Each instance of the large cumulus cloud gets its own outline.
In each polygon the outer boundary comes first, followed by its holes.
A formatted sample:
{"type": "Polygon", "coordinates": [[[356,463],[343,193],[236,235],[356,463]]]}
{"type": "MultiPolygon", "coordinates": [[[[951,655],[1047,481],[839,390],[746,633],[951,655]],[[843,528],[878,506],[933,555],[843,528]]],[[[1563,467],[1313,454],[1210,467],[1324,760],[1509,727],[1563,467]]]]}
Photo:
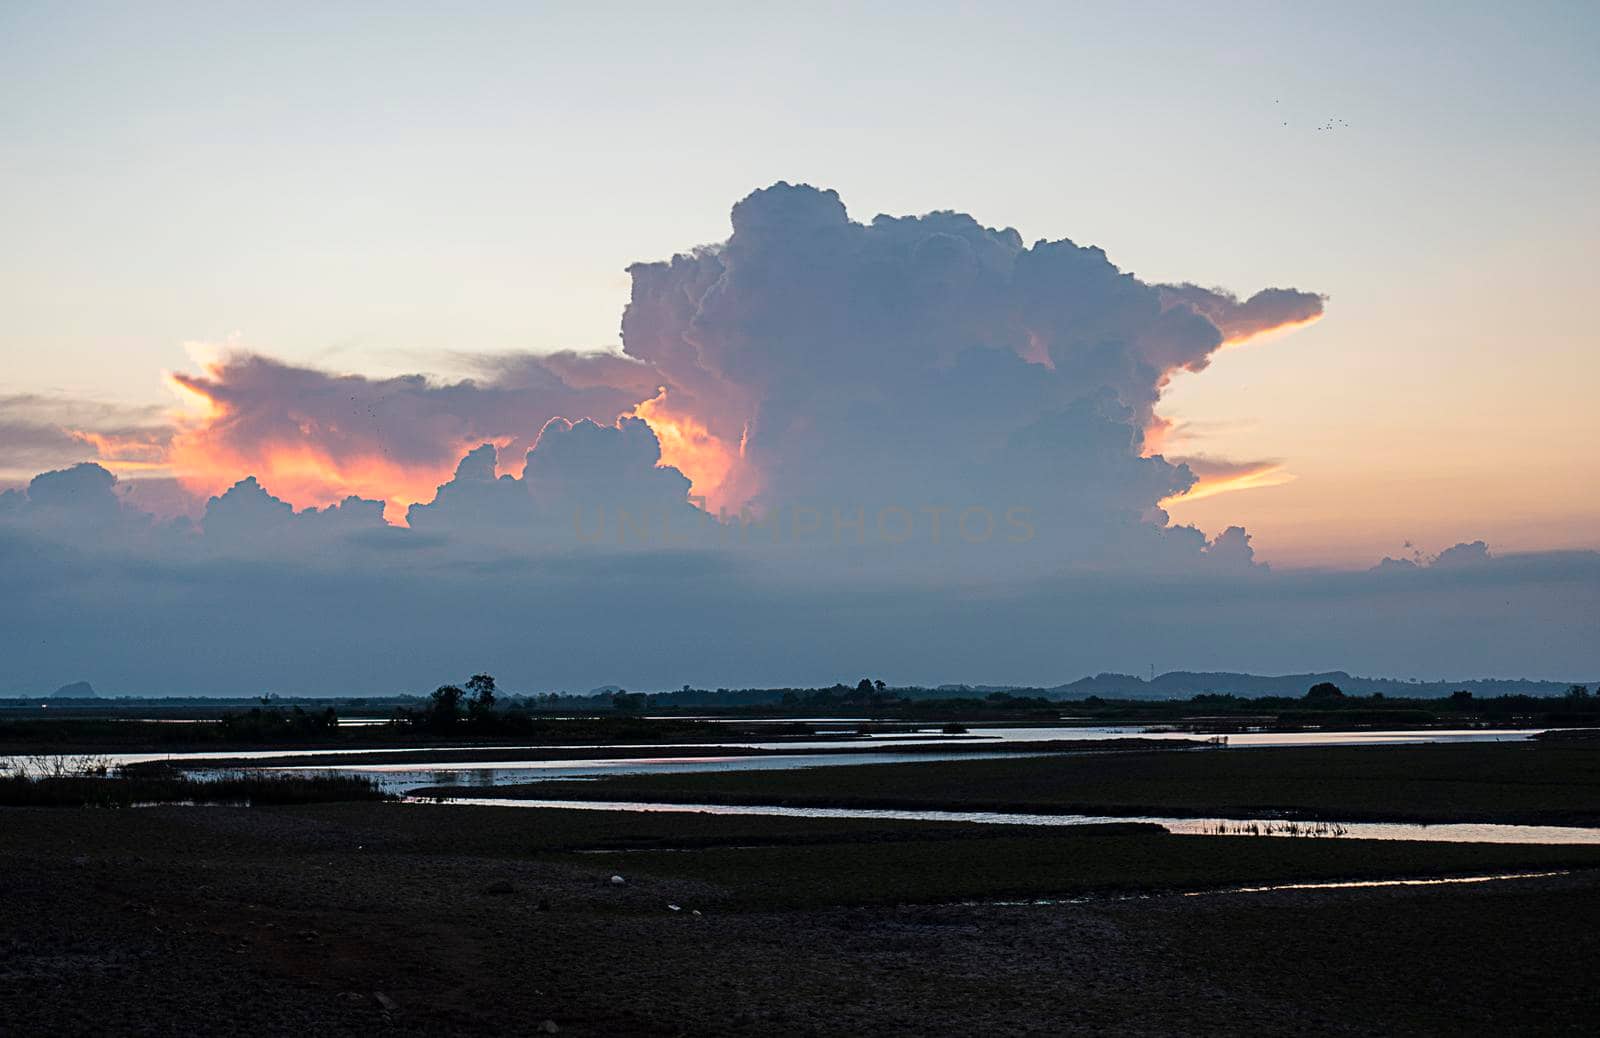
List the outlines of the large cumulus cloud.
{"type": "MultiPolygon", "coordinates": [[[[1288,478],[1273,466],[1162,457],[1156,406],[1174,372],[1202,370],[1224,344],[1321,315],[1322,297],[1290,288],[1266,288],[1242,300],[1223,290],[1148,283],[1114,265],[1101,249],[1064,240],[1034,242],[953,211],[854,222],[836,192],[779,182],[736,203],[728,240],[659,262],[634,264],[632,297],[622,316],[622,352],[454,358],[477,369],[476,377],[454,381],[327,372],[238,351],[171,380],[194,406],[161,436],[143,427],[100,435],[68,430],[123,473],[151,464],[196,495],[182,511],[198,514],[202,501],[253,475],[260,487],[297,508],[334,506],[349,498],[381,502],[389,522],[440,521],[453,490],[431,511],[424,507],[469,451],[492,445],[461,472],[515,478],[552,420],[609,428],[622,415],[647,422],[661,469],[675,469],[708,511],[773,518],[794,527],[797,510],[831,517],[910,515],[919,524],[912,546],[875,559],[886,567],[948,561],[957,539],[932,553],[942,515],[975,509],[979,524],[1025,513],[1032,536],[1004,558],[1024,568],[1110,558],[1127,566],[1201,560],[1205,539],[1168,527],[1161,502],[1184,493],[1211,493],[1288,478]]],[[[505,547],[523,525],[525,548],[543,542],[559,494],[598,505],[614,472],[601,466],[586,483],[568,478],[530,514],[524,491],[485,490],[506,512],[475,524],[505,547]]],[[[172,497],[151,492],[132,498],[155,508],[172,497]]]]}
{"type": "MultiPolygon", "coordinates": [[[[1115,265],[1101,249],[1065,240],[1032,242],[953,211],[854,222],[834,192],[779,183],[739,202],[727,241],[633,268],[620,352],[453,358],[475,371],[469,380],[327,372],[238,352],[173,380],[194,405],[170,426],[137,414],[56,414],[45,434],[17,436],[16,452],[59,449],[65,437],[99,453],[104,464],[59,468],[0,496],[0,561],[12,583],[0,639],[0,691],[85,654],[120,660],[120,675],[151,674],[134,641],[183,643],[197,630],[211,637],[196,676],[250,651],[249,623],[307,659],[326,659],[344,644],[430,675],[488,666],[541,684],[528,664],[496,660],[494,631],[538,631],[537,651],[569,654],[543,685],[833,679],[833,664],[921,680],[1047,680],[1050,667],[1139,669],[1147,660],[1128,661],[1159,612],[1173,664],[1229,669],[1378,665],[1388,632],[1355,627],[1315,593],[1360,606],[1480,587],[1484,609],[1500,583],[1528,591],[1550,575],[1469,545],[1443,552],[1437,565],[1320,579],[1266,573],[1242,527],[1214,534],[1170,524],[1161,504],[1177,495],[1284,479],[1280,462],[1165,458],[1156,447],[1161,393],[1175,373],[1202,371],[1225,345],[1320,316],[1322,297],[1288,287],[1248,294],[1147,282],[1115,265]],[[658,668],[727,638],[740,640],[725,670],[664,673],[658,668]],[[140,478],[151,470],[196,492],[177,520],[148,514],[173,485],[140,478]],[[1262,663],[1252,625],[1266,623],[1302,652],[1262,663]],[[1285,621],[1295,603],[1329,627],[1318,651],[1285,621]],[[112,608],[138,612],[135,634],[102,626],[112,608]],[[1053,653],[1075,629],[1086,633],[1070,666],[1053,653]]],[[[1555,580],[1567,609],[1587,592],[1555,580]]]]}
{"type": "Polygon", "coordinates": [[[853,222],[836,193],[781,183],[749,195],[733,209],[733,235],[719,246],[632,268],[633,296],[623,318],[623,350],[658,370],[668,390],[655,409],[666,416],[694,416],[735,460],[728,484],[763,508],[865,504],[867,508],[981,505],[996,511],[1023,506],[1039,517],[1041,538],[1062,558],[1156,530],[1165,522],[1158,503],[1195,485],[1194,472],[1144,450],[1163,386],[1177,370],[1199,371],[1228,340],[1321,314],[1321,297],[1291,289],[1266,289],[1245,301],[1190,286],[1151,285],[1117,268],[1100,249],[1063,240],[1025,244],[1014,229],[993,230],[958,212],[853,222]]]}

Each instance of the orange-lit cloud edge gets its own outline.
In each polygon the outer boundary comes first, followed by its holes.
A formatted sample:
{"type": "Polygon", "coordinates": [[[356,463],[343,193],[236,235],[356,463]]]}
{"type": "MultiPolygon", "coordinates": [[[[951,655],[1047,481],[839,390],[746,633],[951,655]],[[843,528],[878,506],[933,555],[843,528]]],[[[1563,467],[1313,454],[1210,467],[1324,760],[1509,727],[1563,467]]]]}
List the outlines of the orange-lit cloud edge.
{"type": "MultiPolygon", "coordinates": [[[[206,391],[205,385],[222,377],[223,353],[190,348],[203,374],[199,377],[168,371],[164,381],[178,399],[170,441],[162,443],[88,431],[73,431],[110,471],[141,478],[171,476],[198,499],[219,494],[247,475],[298,509],[330,506],[352,496],[383,502],[386,520],[403,526],[410,504],[432,500],[437,487],[451,479],[456,460],[485,441],[504,449],[513,439],[473,437],[444,445],[439,463],[401,462],[371,452],[338,458],[309,434],[290,442],[257,442],[246,452],[237,451],[212,432],[230,420],[229,403],[206,391]]],[[[659,466],[675,468],[691,481],[691,496],[709,512],[738,511],[759,489],[759,476],[746,461],[742,443],[732,443],[713,434],[703,420],[679,407],[668,387],[661,386],[656,395],[613,417],[639,417],[651,427],[660,445],[659,466]]],[[[1163,499],[1162,506],[1287,483],[1294,478],[1279,462],[1235,463],[1194,464],[1198,480],[1187,492],[1163,499]]],[[[1220,348],[1229,349],[1281,336],[1320,320],[1320,315],[1225,340],[1220,348]]],[[[1158,453],[1174,430],[1174,422],[1154,415],[1145,432],[1144,454],[1158,453]]],[[[1037,345],[1021,352],[1026,361],[1042,363],[1037,345]]],[[[522,474],[502,462],[502,474],[522,474]]]]}
{"type": "Polygon", "coordinates": [[[1197,473],[1197,481],[1188,491],[1162,499],[1159,504],[1164,508],[1180,503],[1188,503],[1228,493],[1283,485],[1294,480],[1295,476],[1277,462],[1248,463],[1235,471],[1213,474],[1197,473]]]}
{"type": "MultiPolygon", "coordinates": [[[[159,443],[77,429],[72,434],[96,451],[99,463],[115,473],[144,477],[170,477],[200,499],[218,494],[251,474],[269,491],[298,509],[327,507],[352,496],[383,502],[386,521],[405,526],[408,506],[433,499],[437,487],[451,479],[457,459],[486,441],[504,449],[513,437],[461,438],[440,452],[451,460],[435,464],[413,461],[405,465],[371,452],[339,458],[309,437],[293,442],[256,442],[248,453],[233,449],[211,432],[229,420],[229,403],[205,391],[206,381],[221,378],[223,357],[202,359],[200,378],[168,371],[163,380],[179,401],[169,416],[174,428],[169,442],[159,443]]],[[[723,507],[735,511],[753,495],[755,482],[743,464],[743,445],[731,445],[715,436],[693,415],[676,410],[665,386],[655,396],[613,417],[638,417],[650,426],[660,444],[659,466],[675,468],[691,481],[691,496],[713,514],[723,507]]],[[[521,459],[502,459],[499,474],[521,476],[521,459]]]]}
{"type": "Polygon", "coordinates": [[[1225,350],[1279,338],[1316,323],[1324,317],[1325,313],[1318,313],[1299,320],[1288,321],[1271,327],[1225,339],[1220,347],[1225,350]]]}
{"type": "MultiPolygon", "coordinates": [[[[1235,492],[1279,486],[1292,482],[1296,478],[1281,462],[1273,461],[1236,463],[1220,462],[1208,465],[1206,459],[1189,459],[1198,480],[1187,491],[1164,498],[1157,503],[1163,508],[1235,492]]],[[[1325,314],[1319,313],[1309,317],[1226,339],[1220,349],[1227,350],[1276,339],[1319,322],[1325,314]]],[[[1158,453],[1177,431],[1177,423],[1163,416],[1154,416],[1145,431],[1144,454],[1148,456],[1158,453]]]]}
{"type": "Polygon", "coordinates": [[[704,423],[693,415],[675,411],[667,387],[661,387],[658,395],[637,405],[629,414],[644,420],[655,434],[660,445],[660,466],[675,468],[691,481],[691,497],[697,498],[712,514],[724,509],[736,511],[754,495],[754,489],[744,457],[743,444],[732,445],[712,434],[704,423]]]}

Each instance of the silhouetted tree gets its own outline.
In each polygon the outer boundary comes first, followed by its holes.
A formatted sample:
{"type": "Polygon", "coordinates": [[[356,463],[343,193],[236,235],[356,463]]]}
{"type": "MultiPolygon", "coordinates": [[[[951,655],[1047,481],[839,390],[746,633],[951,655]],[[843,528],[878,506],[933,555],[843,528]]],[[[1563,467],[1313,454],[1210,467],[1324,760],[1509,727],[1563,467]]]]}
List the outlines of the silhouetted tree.
{"type": "Polygon", "coordinates": [[[1338,686],[1330,682],[1319,682],[1309,689],[1304,698],[1309,701],[1330,701],[1344,698],[1344,694],[1338,686]]]}
{"type": "Polygon", "coordinates": [[[855,688],[858,693],[869,695],[873,692],[873,682],[869,679],[863,677],[855,688]]]}
{"type": "Polygon", "coordinates": [[[879,679],[873,682],[875,689],[880,695],[884,693],[886,689],[886,684],[883,680],[879,679]]]}
{"type": "Polygon", "coordinates": [[[309,713],[296,705],[289,712],[275,707],[265,709],[258,707],[246,713],[225,713],[220,720],[221,729],[230,738],[253,741],[268,741],[329,735],[337,730],[338,720],[334,709],[330,707],[316,713],[309,713]]]}
{"type": "Polygon", "coordinates": [[[466,682],[466,689],[473,694],[468,706],[469,715],[476,720],[486,719],[493,711],[496,701],[496,683],[492,676],[485,674],[475,674],[466,682]]]}
{"type": "Polygon", "coordinates": [[[447,728],[454,725],[459,718],[460,708],[464,695],[463,691],[459,686],[445,685],[436,689],[431,696],[431,708],[429,714],[430,725],[439,728],[447,728]]]}

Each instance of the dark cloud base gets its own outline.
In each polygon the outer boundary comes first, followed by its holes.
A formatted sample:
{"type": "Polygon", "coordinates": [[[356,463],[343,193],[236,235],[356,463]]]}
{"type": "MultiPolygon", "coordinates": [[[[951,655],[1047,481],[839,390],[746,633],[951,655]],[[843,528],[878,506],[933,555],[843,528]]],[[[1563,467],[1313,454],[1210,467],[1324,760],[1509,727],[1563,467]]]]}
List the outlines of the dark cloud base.
{"type": "Polygon", "coordinates": [[[860,671],[904,681],[1047,683],[1102,669],[1345,670],[1411,674],[1565,675],[1597,670],[1597,555],[1495,558],[1479,543],[1357,574],[1275,574],[1256,561],[1246,530],[1232,526],[1213,537],[1169,522],[1159,503],[1209,476],[1239,475],[1268,464],[1197,459],[1194,466],[1146,450],[1162,389],[1174,371],[1201,371],[1224,344],[1321,316],[1321,295],[1272,287],[1242,299],[1222,290],[1146,283],[1115,267],[1100,249],[1063,240],[1033,243],[951,211],[853,222],[836,193],[779,183],[738,203],[727,242],[631,269],[633,293],[623,317],[623,353],[479,359],[480,377],[454,382],[332,374],[239,354],[176,381],[208,402],[208,414],[162,431],[137,416],[47,407],[34,397],[0,401],[12,459],[50,456],[74,422],[95,421],[102,450],[158,453],[221,480],[194,518],[156,519],[173,486],[119,481],[96,464],[53,470],[0,497],[0,692],[27,692],[82,678],[111,691],[147,693],[394,692],[489,668],[522,689],[829,682],[860,671]],[[418,490],[403,529],[384,521],[396,471],[418,490]],[[712,483],[732,510],[715,519],[694,499],[712,483]]]}
{"type": "Polygon", "coordinates": [[[655,688],[828,683],[862,672],[896,681],[1052,684],[1090,672],[1162,669],[1294,671],[1330,669],[1426,677],[1482,676],[1563,678],[1600,672],[1594,616],[1600,615],[1600,553],[1512,556],[1471,566],[1341,574],[1078,574],[995,586],[934,578],[913,587],[767,581],[725,552],[574,555],[443,565],[380,545],[346,546],[342,557],[383,563],[342,568],[231,559],[113,560],[59,545],[49,548],[0,537],[0,564],[9,585],[0,605],[0,694],[31,694],[82,678],[113,694],[375,694],[424,690],[464,674],[489,669],[513,689],[655,688]]]}

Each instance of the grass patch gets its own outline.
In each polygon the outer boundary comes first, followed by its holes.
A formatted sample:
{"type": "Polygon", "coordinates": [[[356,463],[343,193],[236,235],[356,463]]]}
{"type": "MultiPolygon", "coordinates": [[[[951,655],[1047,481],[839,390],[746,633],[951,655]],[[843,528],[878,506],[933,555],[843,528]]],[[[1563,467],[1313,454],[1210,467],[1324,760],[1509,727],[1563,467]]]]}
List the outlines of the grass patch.
{"type": "Polygon", "coordinates": [[[1092,894],[1126,894],[1310,881],[1429,877],[1481,873],[1600,867],[1600,847],[1483,845],[1271,838],[1072,834],[1046,837],[995,836],[985,839],[709,849],[690,853],[639,852],[613,858],[617,871],[702,881],[722,888],[729,904],[754,910],[1064,897],[1092,894]]]}
{"type": "Polygon", "coordinates": [[[258,805],[297,805],[337,801],[365,801],[386,799],[386,795],[370,778],[347,776],[307,776],[251,775],[199,781],[180,774],[135,774],[38,777],[18,774],[0,778],[0,807],[124,807],[161,803],[213,803],[258,805]]]}

